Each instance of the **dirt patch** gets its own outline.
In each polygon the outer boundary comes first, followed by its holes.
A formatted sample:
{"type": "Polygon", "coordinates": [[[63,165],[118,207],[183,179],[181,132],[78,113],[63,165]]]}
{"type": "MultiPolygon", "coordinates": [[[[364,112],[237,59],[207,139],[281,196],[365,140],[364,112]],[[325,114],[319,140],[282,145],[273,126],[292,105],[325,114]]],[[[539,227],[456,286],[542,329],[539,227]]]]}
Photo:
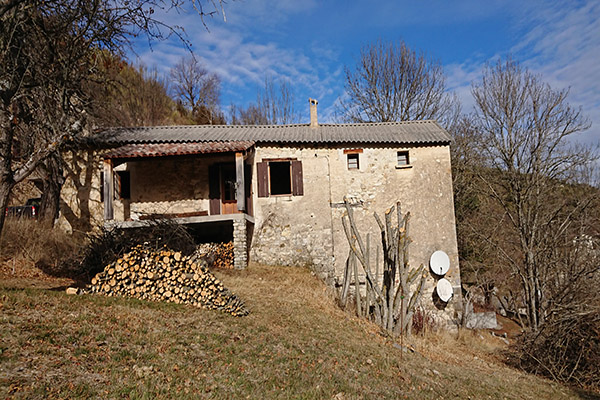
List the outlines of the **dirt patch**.
{"type": "Polygon", "coordinates": [[[496,335],[505,337],[509,339],[513,339],[521,335],[523,331],[519,324],[513,320],[498,314],[496,316],[498,324],[502,327],[499,329],[494,329],[490,331],[496,333],[496,335]]]}

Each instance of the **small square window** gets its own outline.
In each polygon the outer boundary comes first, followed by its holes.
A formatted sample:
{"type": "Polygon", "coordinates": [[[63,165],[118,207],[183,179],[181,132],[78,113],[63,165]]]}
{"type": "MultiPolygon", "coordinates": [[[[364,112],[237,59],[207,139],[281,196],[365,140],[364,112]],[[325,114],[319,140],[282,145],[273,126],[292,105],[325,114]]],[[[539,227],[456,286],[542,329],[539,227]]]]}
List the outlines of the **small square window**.
{"type": "Polygon", "coordinates": [[[402,167],[411,165],[410,164],[409,155],[409,151],[398,151],[397,154],[397,166],[402,167]]]}
{"type": "Polygon", "coordinates": [[[353,153],[351,154],[347,154],[347,165],[349,170],[352,169],[359,169],[359,154],[357,153],[353,153]]]}

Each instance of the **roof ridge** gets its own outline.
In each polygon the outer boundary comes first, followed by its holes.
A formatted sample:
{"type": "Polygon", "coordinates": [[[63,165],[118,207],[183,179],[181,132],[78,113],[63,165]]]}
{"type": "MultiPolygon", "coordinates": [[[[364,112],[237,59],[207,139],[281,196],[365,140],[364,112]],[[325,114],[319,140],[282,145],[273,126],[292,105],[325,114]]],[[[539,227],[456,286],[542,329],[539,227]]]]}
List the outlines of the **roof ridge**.
{"type": "Polygon", "coordinates": [[[437,121],[432,119],[426,120],[420,120],[398,121],[374,122],[368,122],[346,123],[327,123],[319,124],[319,126],[369,126],[402,125],[418,124],[429,123],[437,123],[437,121]]]}
{"type": "MultiPolygon", "coordinates": [[[[144,126],[118,126],[108,128],[104,130],[121,130],[125,129],[130,130],[166,129],[187,129],[210,128],[223,128],[232,129],[255,128],[275,128],[298,127],[309,127],[310,123],[299,123],[295,124],[286,124],[280,125],[276,124],[260,125],[229,125],[225,124],[215,125],[166,125],[144,126]]],[[[420,124],[429,123],[437,123],[437,121],[433,119],[429,119],[425,120],[394,121],[380,122],[368,122],[346,123],[323,123],[318,125],[317,127],[325,127],[362,126],[383,126],[420,124]]]]}

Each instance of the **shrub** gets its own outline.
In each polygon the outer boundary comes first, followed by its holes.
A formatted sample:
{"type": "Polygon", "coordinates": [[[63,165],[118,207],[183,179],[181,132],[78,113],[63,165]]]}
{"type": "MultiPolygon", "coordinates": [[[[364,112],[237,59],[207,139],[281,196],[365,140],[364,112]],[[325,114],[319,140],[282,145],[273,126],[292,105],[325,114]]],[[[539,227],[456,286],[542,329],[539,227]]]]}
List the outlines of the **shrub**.
{"type": "Polygon", "coordinates": [[[103,270],[105,266],[116,260],[122,255],[138,244],[145,244],[147,248],[158,250],[165,246],[172,250],[182,252],[185,256],[193,253],[196,247],[194,239],[184,226],[170,221],[152,222],[148,227],[124,229],[103,229],[97,233],[93,233],[88,236],[88,243],[76,254],[70,259],[64,262],[63,270],[71,269],[74,274],[80,275],[83,279],[88,280],[97,273],[103,270]]]}
{"type": "Polygon", "coordinates": [[[0,261],[6,261],[10,259],[21,259],[26,261],[45,271],[51,271],[57,269],[58,265],[62,264],[68,257],[79,249],[83,242],[74,239],[68,233],[61,229],[55,228],[53,229],[45,227],[35,220],[22,218],[7,218],[0,237],[0,261]]]}
{"type": "Polygon", "coordinates": [[[587,288],[582,287],[575,298],[571,298],[566,305],[557,306],[537,332],[531,332],[524,335],[519,339],[510,356],[512,363],[530,372],[546,376],[557,381],[579,385],[600,392],[600,376],[597,371],[600,364],[600,298],[591,279],[587,288]]]}
{"type": "Polygon", "coordinates": [[[433,313],[427,310],[422,307],[417,307],[413,315],[412,320],[412,333],[422,335],[426,333],[435,331],[436,326],[436,322],[433,313]]]}

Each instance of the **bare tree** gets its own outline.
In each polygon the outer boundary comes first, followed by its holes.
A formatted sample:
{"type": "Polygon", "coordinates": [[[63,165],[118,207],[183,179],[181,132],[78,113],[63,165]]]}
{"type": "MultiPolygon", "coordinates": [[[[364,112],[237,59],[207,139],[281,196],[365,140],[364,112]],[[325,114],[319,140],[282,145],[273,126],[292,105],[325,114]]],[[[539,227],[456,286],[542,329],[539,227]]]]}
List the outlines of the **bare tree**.
{"type": "MultiPolygon", "coordinates": [[[[595,156],[590,148],[570,145],[568,140],[571,135],[587,128],[589,124],[579,110],[568,105],[566,90],[554,90],[537,76],[524,69],[510,58],[485,67],[481,83],[473,84],[472,91],[476,104],[475,125],[480,134],[479,149],[484,157],[487,168],[478,170],[487,194],[499,205],[502,212],[497,213],[498,223],[508,230],[504,240],[494,239],[497,250],[520,282],[522,299],[526,307],[529,327],[536,332],[558,300],[561,291],[577,289],[578,281],[585,278],[590,268],[589,263],[570,264],[569,270],[565,269],[561,253],[557,249],[577,242],[577,238],[586,233],[584,216],[594,199],[596,191],[581,186],[584,171],[594,160],[595,156]],[[559,275],[568,286],[555,287],[551,284],[559,275]]],[[[575,247],[569,245],[569,253],[575,247]]]]}
{"type": "Polygon", "coordinates": [[[275,83],[271,77],[267,76],[264,83],[264,88],[258,91],[256,103],[249,105],[246,109],[234,106],[231,109],[231,123],[234,125],[240,124],[245,125],[264,125],[277,124],[282,125],[287,124],[298,123],[299,117],[294,107],[294,97],[292,89],[287,81],[282,81],[275,83]]]}
{"type": "MultiPolygon", "coordinates": [[[[183,2],[176,0],[164,2],[153,0],[120,1],[88,0],[49,0],[41,2],[33,0],[0,1],[0,210],[7,205],[12,188],[27,177],[48,157],[59,152],[64,145],[82,136],[89,128],[90,99],[84,89],[90,81],[103,81],[99,67],[105,59],[103,50],[120,54],[133,35],[145,34],[149,39],[160,39],[174,33],[186,42],[183,32],[156,18],[156,9],[183,6],[183,2]]],[[[204,0],[189,0],[184,2],[196,9],[201,17],[220,11],[221,0],[206,0],[215,10],[204,10],[204,0]]],[[[4,213],[0,212],[0,232],[4,223],[4,213]]]]}
{"type": "Polygon", "coordinates": [[[175,98],[179,100],[188,109],[191,114],[193,119],[199,123],[213,124],[216,117],[220,116],[220,79],[216,74],[211,72],[192,55],[181,58],[179,62],[171,69],[170,76],[172,81],[175,98]]]}
{"type": "Polygon", "coordinates": [[[354,70],[345,67],[345,95],[339,105],[338,111],[344,120],[351,122],[386,122],[429,119],[450,120],[456,115],[457,101],[455,97],[446,93],[445,78],[442,66],[438,61],[426,58],[424,54],[412,50],[402,41],[396,43],[379,41],[361,48],[360,58],[354,70]]]}

